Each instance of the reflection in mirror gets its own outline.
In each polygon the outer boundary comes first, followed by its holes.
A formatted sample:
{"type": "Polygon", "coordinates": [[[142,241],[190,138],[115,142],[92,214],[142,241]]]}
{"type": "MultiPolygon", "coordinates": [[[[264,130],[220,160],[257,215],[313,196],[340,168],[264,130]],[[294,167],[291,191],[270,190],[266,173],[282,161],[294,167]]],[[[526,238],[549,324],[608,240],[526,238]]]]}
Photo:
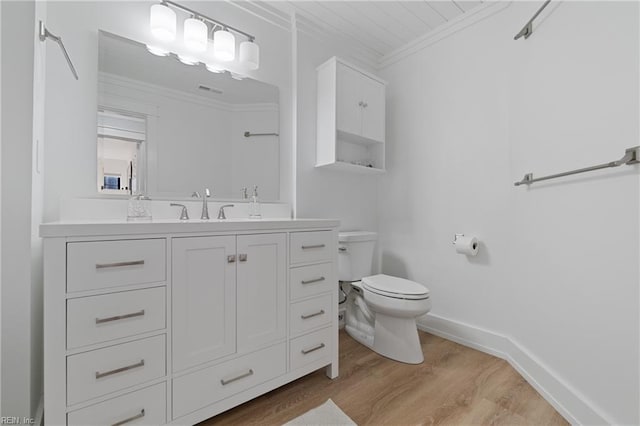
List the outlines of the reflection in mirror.
{"type": "Polygon", "coordinates": [[[98,192],[106,194],[144,193],[154,197],[183,198],[207,187],[212,188],[212,198],[225,199],[241,198],[242,188],[259,185],[261,199],[275,201],[279,199],[279,95],[277,87],[250,79],[237,80],[228,73],[212,73],[202,65],[188,66],[171,57],[160,57],[150,54],[143,44],[101,31],[99,38],[98,137],[98,192]]]}
{"type": "Polygon", "coordinates": [[[98,142],[97,149],[98,191],[105,194],[135,194],[145,192],[144,179],[139,174],[139,169],[145,169],[141,159],[145,158],[144,151],[144,144],[146,137],[146,118],[142,116],[135,116],[102,108],[98,113],[98,142]]]}

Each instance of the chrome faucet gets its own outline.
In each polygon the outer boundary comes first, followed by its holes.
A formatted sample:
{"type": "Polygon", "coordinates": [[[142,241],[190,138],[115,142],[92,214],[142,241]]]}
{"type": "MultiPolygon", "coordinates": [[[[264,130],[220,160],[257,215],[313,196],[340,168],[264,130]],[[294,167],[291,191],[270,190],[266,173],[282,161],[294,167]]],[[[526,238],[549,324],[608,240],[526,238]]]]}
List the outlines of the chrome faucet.
{"type": "Polygon", "coordinates": [[[225,220],[226,218],[224,208],[229,207],[234,207],[234,204],[225,204],[227,205],[223,205],[220,207],[217,219],[220,220],[225,220]]]}
{"type": "Polygon", "coordinates": [[[211,197],[210,196],[210,192],[209,188],[205,188],[202,198],[203,199],[203,203],[201,216],[201,220],[208,220],[210,219],[208,209],[208,202],[207,198],[211,197]]]}
{"type": "Polygon", "coordinates": [[[178,207],[182,207],[182,208],[179,220],[189,220],[188,212],[186,206],[182,204],[174,203],[170,203],[170,206],[178,207]]]}

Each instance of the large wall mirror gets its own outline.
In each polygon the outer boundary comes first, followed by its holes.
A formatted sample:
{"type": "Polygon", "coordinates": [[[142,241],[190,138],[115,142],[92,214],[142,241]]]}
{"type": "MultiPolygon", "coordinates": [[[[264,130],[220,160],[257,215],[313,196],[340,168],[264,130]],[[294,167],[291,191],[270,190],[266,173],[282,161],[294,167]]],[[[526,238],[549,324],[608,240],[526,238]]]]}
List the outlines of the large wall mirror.
{"type": "Polygon", "coordinates": [[[261,199],[274,201],[280,199],[279,144],[279,92],[276,86],[230,74],[209,72],[203,65],[185,65],[172,56],[162,57],[149,53],[143,44],[101,31],[99,35],[97,161],[97,189],[100,194],[118,194],[143,193],[155,197],[184,198],[209,186],[215,199],[240,199],[244,187],[251,189],[258,184],[261,199]]]}

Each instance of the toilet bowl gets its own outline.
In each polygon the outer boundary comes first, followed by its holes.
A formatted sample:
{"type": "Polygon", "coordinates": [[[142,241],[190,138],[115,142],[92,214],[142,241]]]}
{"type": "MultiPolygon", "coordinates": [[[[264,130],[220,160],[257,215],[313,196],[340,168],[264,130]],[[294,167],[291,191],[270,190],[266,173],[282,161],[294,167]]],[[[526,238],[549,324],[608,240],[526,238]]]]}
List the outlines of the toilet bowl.
{"type": "Polygon", "coordinates": [[[347,298],[345,330],[354,339],[384,356],[405,363],[418,364],[424,361],[423,353],[419,340],[416,323],[417,318],[429,312],[431,305],[429,291],[424,285],[408,280],[383,274],[369,275],[371,271],[376,234],[368,232],[339,233],[339,278],[341,282],[349,282],[351,290],[347,298]]]}

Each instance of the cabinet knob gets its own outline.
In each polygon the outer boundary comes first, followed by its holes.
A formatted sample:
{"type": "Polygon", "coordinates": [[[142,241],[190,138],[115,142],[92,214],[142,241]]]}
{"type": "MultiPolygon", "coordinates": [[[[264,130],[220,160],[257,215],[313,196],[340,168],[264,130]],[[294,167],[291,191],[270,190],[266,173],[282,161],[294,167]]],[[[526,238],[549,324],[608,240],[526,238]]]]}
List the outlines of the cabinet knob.
{"type": "Polygon", "coordinates": [[[357,104],[361,107],[363,107],[364,103],[365,102],[361,101],[357,104]]]}
{"type": "Polygon", "coordinates": [[[227,256],[227,259],[228,263],[234,263],[236,260],[236,256],[234,255],[231,255],[227,256]]]}
{"type": "Polygon", "coordinates": [[[240,254],[238,255],[238,259],[240,262],[244,262],[247,261],[247,254],[240,254]]]}

